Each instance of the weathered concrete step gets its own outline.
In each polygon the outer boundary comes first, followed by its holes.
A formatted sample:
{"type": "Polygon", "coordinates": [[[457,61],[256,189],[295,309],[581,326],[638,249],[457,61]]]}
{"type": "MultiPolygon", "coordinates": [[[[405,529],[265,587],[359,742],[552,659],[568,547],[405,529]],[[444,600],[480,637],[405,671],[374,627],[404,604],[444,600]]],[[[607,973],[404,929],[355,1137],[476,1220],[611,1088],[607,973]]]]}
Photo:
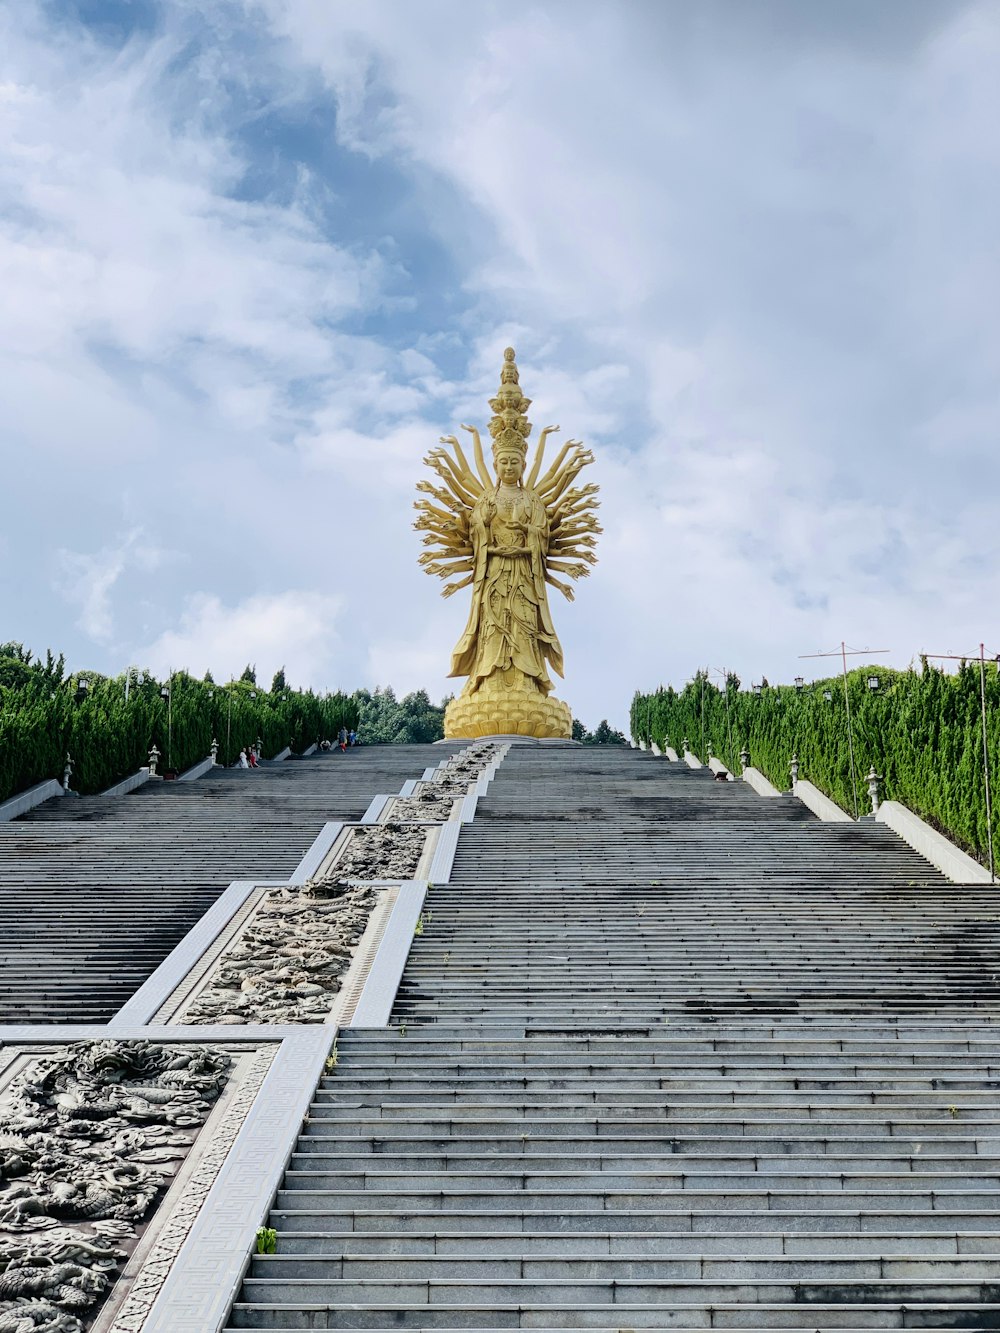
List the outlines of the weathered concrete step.
{"type": "Polygon", "coordinates": [[[502,1061],[606,1062],[620,1057],[627,1062],[744,1058],[780,1053],[793,1062],[800,1057],[824,1059],[904,1059],[911,1054],[920,1059],[996,1058],[1000,1026],[971,1028],[941,1024],[935,1037],[933,1019],[926,1020],[927,1031],[921,1038],[910,1034],[903,1018],[896,1024],[880,1015],[859,1014],[851,1024],[845,1024],[843,1015],[836,1015],[834,1029],[816,1019],[803,1030],[784,1030],[773,1015],[753,1023],[752,1015],[742,1022],[694,1013],[686,1022],[680,1015],[652,1026],[596,1022],[592,1016],[588,1028],[578,1024],[503,1028],[488,1027],[462,1040],[445,1023],[409,1028],[401,1036],[397,1027],[385,1029],[385,1037],[377,1037],[372,1030],[354,1029],[338,1038],[341,1056],[364,1063],[384,1061],[387,1066],[421,1057],[431,1062],[502,1061]],[[843,1035],[846,1026],[856,1028],[853,1037],[843,1035]]]}
{"type": "Polygon", "coordinates": [[[308,1137],[336,1132],[345,1136],[409,1136],[423,1126],[426,1133],[446,1126],[448,1132],[468,1136],[540,1135],[567,1130],[580,1134],[590,1128],[596,1136],[636,1136],[699,1131],[711,1134],[713,1124],[723,1132],[738,1132],[741,1126],[757,1126],[761,1134],[771,1125],[776,1132],[802,1125],[847,1135],[884,1128],[889,1133],[908,1136],[928,1129],[938,1134],[967,1134],[971,1127],[995,1137],[998,1124],[996,1106],[969,1106],[965,1099],[960,1106],[894,1106],[889,1118],[883,1108],[794,1102],[783,1107],[754,1107],[690,1103],[675,1108],[618,1106],[602,1108],[553,1108],[550,1113],[526,1113],[522,1107],[502,1118],[503,1108],[493,1106],[477,1109],[453,1105],[408,1108],[405,1115],[394,1109],[368,1108],[365,1115],[338,1106],[313,1107],[302,1133],[308,1137]]]}
{"type": "Polygon", "coordinates": [[[390,1302],[345,1309],[322,1304],[303,1305],[296,1309],[264,1304],[251,1306],[241,1301],[234,1306],[226,1333],[242,1329],[409,1329],[496,1330],[526,1327],[537,1331],[606,1329],[617,1331],[641,1328],[650,1332],[691,1333],[695,1330],[755,1328],[763,1333],[786,1329],[855,1333],[874,1328],[973,1328],[994,1332],[1000,1328],[1000,1305],[957,1302],[916,1306],[886,1303],[877,1307],[818,1303],[787,1306],[762,1303],[751,1306],[636,1306],[619,1302],[606,1306],[571,1305],[562,1307],[501,1303],[453,1308],[410,1307],[390,1302]]]}
{"type": "Polygon", "coordinates": [[[743,1065],[721,1068],[708,1064],[705,1068],[617,1070],[610,1063],[585,1072],[550,1073],[543,1069],[521,1069],[490,1073],[465,1069],[455,1073],[420,1069],[398,1070],[347,1070],[335,1081],[324,1081],[319,1088],[320,1097],[355,1092],[435,1092],[452,1089],[460,1093],[486,1089],[567,1092],[600,1092],[617,1088],[626,1092],[657,1092],[665,1088],[715,1088],[716,1084],[739,1089],[811,1089],[897,1089],[901,1092],[920,1092],[942,1088],[989,1088],[998,1084],[1000,1069],[968,1060],[962,1068],[921,1070],[909,1065],[893,1070],[861,1069],[847,1061],[844,1069],[789,1069],[779,1065],[752,1070],[743,1065]]]}
{"type": "Polygon", "coordinates": [[[907,1140],[906,1136],[832,1137],[820,1127],[812,1138],[804,1134],[764,1136],[738,1132],[728,1133],[724,1122],[715,1122],[715,1133],[679,1133],[646,1138],[608,1138],[591,1135],[553,1134],[523,1137],[512,1134],[488,1140],[429,1134],[402,1138],[372,1136],[347,1140],[341,1135],[317,1135],[300,1138],[293,1161],[305,1166],[321,1157],[328,1169],[379,1160],[401,1165],[423,1162],[427,1168],[437,1163],[462,1165],[463,1161],[530,1161],[540,1166],[539,1158],[576,1163],[655,1160],[671,1154],[697,1157],[713,1155],[773,1158],[803,1157],[811,1161],[823,1156],[874,1157],[882,1160],[914,1156],[955,1161],[970,1167],[977,1161],[1000,1158],[1000,1139],[922,1135],[918,1140],[907,1140]]]}
{"type": "Polygon", "coordinates": [[[278,1241],[278,1254],[422,1255],[549,1256],[623,1257],[660,1256],[726,1257],[735,1259],[796,1257],[824,1259],[841,1255],[906,1259],[918,1257],[987,1255],[994,1275],[1000,1267],[1000,1232],[995,1225],[990,1231],[964,1233],[921,1231],[899,1236],[854,1232],[738,1231],[696,1232],[684,1231],[646,1232],[496,1231],[452,1231],[433,1229],[424,1232],[280,1231],[278,1241]]]}
{"type": "Polygon", "coordinates": [[[361,1234],[410,1234],[484,1232],[523,1235],[541,1230],[553,1234],[656,1234],[681,1230],[697,1236],[720,1233],[754,1235],[772,1231],[787,1219],[789,1235],[855,1234],[860,1237],[903,1237],[939,1231],[946,1236],[977,1233],[990,1236],[996,1230],[997,1218],[994,1209],[963,1205],[930,1209],[913,1208],[911,1198],[906,1200],[909,1210],[903,1208],[897,1195],[879,1206],[829,1209],[801,1207],[791,1217],[786,1210],[768,1220],[766,1209],[726,1206],[694,1209],[690,1207],[631,1209],[613,1215],[603,1209],[575,1209],[570,1217],[564,1209],[539,1207],[536,1200],[530,1207],[500,1213],[492,1208],[456,1208],[432,1214],[369,1200],[364,1207],[333,1208],[327,1200],[322,1207],[280,1207],[271,1214],[271,1223],[282,1233],[316,1232],[326,1227],[361,1234]]]}
{"type": "Polygon", "coordinates": [[[278,1210],[294,1208],[338,1212],[389,1207],[393,1201],[402,1210],[429,1214],[459,1210],[523,1211],[525,1207],[582,1211],[601,1209],[614,1214],[634,1210],[669,1212],[696,1209],[706,1211],[727,1207],[743,1211],[788,1212],[819,1205],[832,1212],[886,1209],[893,1203],[921,1212],[1000,1209],[1000,1187],[952,1186],[915,1182],[916,1188],[903,1190],[896,1184],[902,1178],[882,1178],[867,1189],[862,1181],[850,1187],[822,1189],[819,1182],[806,1178],[800,1183],[776,1178],[755,1190],[734,1184],[664,1186],[655,1190],[610,1187],[546,1189],[534,1185],[530,1194],[500,1185],[495,1189],[470,1187],[450,1189],[429,1187],[427,1191],[393,1188],[386,1190],[299,1188],[279,1189],[276,1204],[278,1210]]]}
{"type": "Polygon", "coordinates": [[[848,1089],[806,1087],[770,1091],[734,1083],[718,1087],[668,1088],[657,1092],[621,1091],[612,1088],[568,1091],[553,1090],[523,1091],[503,1097],[497,1092],[471,1090],[463,1099],[457,1089],[450,1101],[447,1092],[394,1089],[390,1093],[346,1091],[333,1096],[320,1092],[314,1105],[319,1113],[379,1107],[385,1112],[415,1115],[446,1112],[450,1108],[455,1115],[500,1114],[565,1114],[567,1108],[617,1110],[623,1115],[652,1115],[694,1107],[738,1107],[742,1110],[824,1108],[834,1110],[875,1107],[932,1112],[939,1109],[950,1115],[975,1109],[996,1111],[998,1100],[988,1079],[977,1085],[973,1079],[968,1087],[918,1088],[902,1092],[892,1088],[848,1089]]]}
{"type": "Polygon", "coordinates": [[[414,1069],[416,1056],[420,1057],[419,1069],[430,1073],[495,1071],[501,1055],[505,1069],[591,1070],[612,1065],[625,1071],[706,1067],[802,1068],[817,1069],[841,1067],[930,1068],[966,1067],[970,1063],[988,1065],[1000,1062],[1000,1036],[989,1042],[941,1042],[919,1049],[910,1042],[829,1042],[788,1040],[787,1047],[777,1048],[776,1040],[715,1043],[703,1035],[697,1039],[616,1041],[611,1049],[567,1041],[559,1050],[545,1042],[484,1043],[483,1049],[453,1049],[443,1043],[434,1044],[421,1035],[398,1040],[393,1048],[339,1040],[344,1067],[368,1072],[414,1069]]]}
{"type": "MultiPolygon", "coordinates": [[[[411,1306],[498,1303],[638,1305],[681,1303],[819,1303],[832,1298],[828,1280],[795,1279],[789,1282],[711,1279],[624,1279],[620,1280],[547,1277],[520,1281],[499,1279],[426,1279],[297,1278],[287,1283],[277,1278],[246,1278],[243,1289],[243,1299],[257,1299],[265,1303],[334,1302],[340,1305],[397,1302],[411,1306]]],[[[854,1304],[958,1302],[988,1304],[1000,1304],[1000,1281],[986,1281],[974,1278],[870,1279],[837,1282],[837,1303],[854,1304]]]]}
{"type": "Polygon", "coordinates": [[[309,1174],[331,1178],[362,1175],[371,1180],[382,1175],[404,1175],[415,1181],[440,1172],[463,1179],[482,1173],[503,1175],[537,1173],[595,1177],[626,1172],[640,1177],[665,1173],[728,1173],[812,1175],[841,1174],[897,1174],[961,1176],[1000,1180],[1000,1157],[982,1157],[975,1154],[925,1154],[919,1144],[909,1149],[893,1140],[885,1143],[897,1151],[877,1154],[779,1152],[764,1149],[741,1154],[725,1147],[695,1152],[680,1144],[656,1154],[579,1152],[562,1154],[538,1151],[501,1153],[495,1151],[398,1153],[383,1151],[363,1154],[295,1152],[289,1168],[298,1178],[309,1174]]]}
{"type": "Polygon", "coordinates": [[[292,1284],[302,1281],[436,1281],[452,1279],[529,1283],[545,1280],[599,1282],[683,1281],[772,1282],[800,1281],[849,1283],[879,1280],[915,1282],[955,1281],[969,1279],[996,1285],[998,1281],[997,1256],[962,1257],[806,1256],[750,1257],[742,1255],[714,1256],[646,1256],[622,1255],[607,1257],[560,1255],[468,1255],[374,1256],[341,1251],[322,1254],[281,1253],[253,1258],[249,1277],[262,1282],[292,1284]]]}
{"type": "Polygon", "coordinates": [[[967,1190],[1000,1192],[1000,1171],[957,1172],[947,1163],[914,1169],[907,1163],[902,1170],[887,1169],[885,1162],[875,1163],[883,1169],[869,1170],[867,1164],[854,1171],[848,1161],[825,1162],[821,1167],[795,1161],[770,1168],[753,1160],[727,1159],[703,1163],[674,1157],[661,1169],[616,1169],[610,1166],[595,1170],[544,1169],[527,1163],[506,1168],[485,1162],[476,1170],[461,1171],[456,1165],[438,1170],[382,1169],[377,1162],[363,1169],[326,1171],[311,1165],[302,1170],[288,1169],[284,1183],[285,1191],[340,1189],[430,1191],[486,1190],[539,1193],[567,1189],[585,1191],[749,1188],[790,1190],[811,1188],[829,1192],[836,1188],[846,1192],[896,1190],[906,1193],[931,1190],[967,1190]]]}

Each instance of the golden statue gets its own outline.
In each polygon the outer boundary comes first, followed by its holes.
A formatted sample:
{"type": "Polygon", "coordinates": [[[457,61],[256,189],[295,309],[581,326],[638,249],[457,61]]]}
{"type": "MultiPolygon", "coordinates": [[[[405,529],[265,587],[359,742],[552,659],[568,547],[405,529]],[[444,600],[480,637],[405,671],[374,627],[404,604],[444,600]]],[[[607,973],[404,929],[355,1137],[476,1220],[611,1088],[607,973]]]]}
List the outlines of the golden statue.
{"type": "Polygon", "coordinates": [[[521,393],[514,349],[506,348],[499,392],[489,402],[494,414],[489,424],[496,480],[487,469],[478,430],[463,424],[473,441],[475,472],[469,465],[456,436],[440,437],[448,449],[435,449],[423,460],[443,480],[443,487],[422,480],[417,488],[434,498],[414,502],[420,515],[413,527],[426,533],[423,543],[431,548],[418,558],[427,572],[446,579],[466,575],[442,589],[444,597],[472,585],[472,605],[466,628],[452,656],[450,675],[469,677],[460,696],[449,705],[445,717],[446,738],[514,734],[546,738],[570,738],[572,721],[569,705],[551,696],[553,687],[546,664],[561,677],[564,661],[549,609],[546,583],[573,599],[572,587],[556,578],[557,572],[578,580],[595,561],[597,485],[575,488],[570,484],[594,456],[576,440],[569,440],[545,474],[540,476],[547,437],[560,429],[549,425],[541,433],[528,477],[524,480],[530,423],[525,414],[531,402],[521,393]]]}

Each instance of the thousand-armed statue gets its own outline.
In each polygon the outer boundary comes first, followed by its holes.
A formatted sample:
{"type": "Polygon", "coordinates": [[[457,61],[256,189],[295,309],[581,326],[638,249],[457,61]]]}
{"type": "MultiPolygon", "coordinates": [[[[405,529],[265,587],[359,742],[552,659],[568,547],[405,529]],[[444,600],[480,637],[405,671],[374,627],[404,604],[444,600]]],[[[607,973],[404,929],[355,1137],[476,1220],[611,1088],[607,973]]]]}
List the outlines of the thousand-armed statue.
{"type": "Polygon", "coordinates": [[[542,467],[547,438],[560,429],[551,425],[542,431],[526,478],[529,400],[521,393],[514,349],[507,348],[490,426],[495,477],[488,470],[479,433],[474,426],[462,425],[472,438],[475,469],[470,466],[456,436],[448,436],[424,459],[444,485],[421,481],[417,488],[431,497],[414,502],[420,514],[414,526],[426,533],[420,562],[428,573],[452,580],[443,590],[444,597],[472,585],[472,604],[466,628],[453,653],[450,676],[469,678],[460,696],[449,705],[445,718],[446,738],[515,734],[546,738],[570,738],[572,721],[569,705],[553,697],[548,668],[563,675],[563,654],[550,614],[546,584],[573,600],[572,588],[557,575],[578,579],[595,563],[597,485],[573,486],[572,482],[594,456],[576,440],[569,440],[543,475],[542,467]]]}

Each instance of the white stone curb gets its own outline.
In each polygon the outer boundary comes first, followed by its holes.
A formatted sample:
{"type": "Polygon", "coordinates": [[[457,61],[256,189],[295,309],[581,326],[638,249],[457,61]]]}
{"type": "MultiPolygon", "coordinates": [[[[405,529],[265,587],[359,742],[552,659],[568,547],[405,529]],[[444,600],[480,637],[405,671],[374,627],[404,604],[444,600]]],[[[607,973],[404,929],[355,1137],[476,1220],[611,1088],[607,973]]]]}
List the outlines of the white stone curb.
{"type": "Polygon", "coordinates": [[[193,781],[201,777],[215,767],[215,762],[211,756],[207,756],[204,760],[200,761],[178,776],[178,781],[193,781]]]}
{"type": "Polygon", "coordinates": [[[380,818],[389,802],[394,799],[390,794],[377,794],[372,799],[360,821],[360,825],[373,825],[378,823],[380,818]]]}
{"type": "Polygon", "coordinates": [[[423,908],[428,885],[426,881],[412,881],[401,885],[360,997],[350,1020],[350,1028],[365,1027],[386,1028],[392,1008],[423,908]]]}
{"type": "Polygon", "coordinates": [[[699,769],[703,767],[701,762],[691,751],[685,751],[683,758],[686,764],[693,769],[699,769]]]}
{"type": "Polygon", "coordinates": [[[326,823],[288,880],[288,884],[299,885],[306,883],[319,869],[345,826],[342,821],[326,823]]]}
{"type": "Polygon", "coordinates": [[[66,794],[62,785],[54,779],[50,779],[12,797],[0,805],[0,822],[8,822],[19,817],[31,809],[52,798],[66,794]]]}
{"type": "Polygon", "coordinates": [[[650,746],[651,752],[655,755],[653,756],[662,757],[662,752],[660,747],[656,742],[651,742],[650,746]]]}
{"type": "Polygon", "coordinates": [[[454,821],[440,825],[440,832],[431,862],[427,872],[427,879],[431,885],[449,882],[458,843],[459,834],[463,825],[461,821],[454,821]]]}
{"type": "Polygon", "coordinates": [[[769,781],[761,771],[749,765],[742,773],[742,780],[746,783],[762,797],[780,797],[783,793],[769,781]]]}
{"type": "Polygon", "coordinates": [[[679,762],[679,757],[676,751],[671,746],[665,746],[663,752],[665,757],[671,762],[679,762]]]}
{"type": "Polygon", "coordinates": [[[100,797],[118,797],[126,795],[140,787],[150,780],[150,774],[148,768],[140,768],[137,772],[99,793],[100,797]]]}
{"type": "Polygon", "coordinates": [[[808,780],[800,779],[795,784],[793,794],[824,822],[855,822],[852,817],[808,780]]]}
{"type": "MultiPolygon", "coordinates": [[[[281,1042],[273,1063],[165,1281],[142,1325],[142,1333],[216,1333],[225,1327],[255,1245],[256,1230],[266,1219],[294,1150],[298,1134],[324,1070],[336,1031],[328,1026],[238,1029],[240,1040],[250,1036],[281,1042]]],[[[232,1041],[235,1029],[205,1027],[198,1030],[198,1041],[223,1033],[232,1041]]],[[[155,1033],[159,1041],[180,1030],[189,1041],[193,1030],[162,1028],[155,1033]]]]}
{"type": "Polygon", "coordinates": [[[286,746],[285,748],[266,762],[275,763],[284,761],[290,756],[292,752],[290,747],[286,746]]]}
{"type": "Polygon", "coordinates": [[[992,883],[989,871],[957,847],[906,807],[896,801],[885,801],[880,806],[875,819],[885,824],[955,884],[992,883]]]}

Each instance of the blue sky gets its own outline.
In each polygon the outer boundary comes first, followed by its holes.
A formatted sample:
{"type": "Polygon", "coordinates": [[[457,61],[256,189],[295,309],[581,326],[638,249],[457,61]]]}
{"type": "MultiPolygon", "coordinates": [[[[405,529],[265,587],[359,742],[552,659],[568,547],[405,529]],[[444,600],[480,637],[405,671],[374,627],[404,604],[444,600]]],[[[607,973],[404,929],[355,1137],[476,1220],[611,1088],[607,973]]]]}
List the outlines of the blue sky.
{"type": "Polygon", "coordinates": [[[466,610],[417,569],[411,505],[424,451],[463,420],[486,422],[505,344],[514,343],[537,430],[553,421],[594,448],[603,492],[601,561],[570,607],[552,593],[568,667],[561,693],[585,721],[623,720],[633,688],[682,681],[706,663],[780,681],[800,672],[797,654],[848,642],[890,647],[899,666],[924,649],[965,651],[991,636],[1000,549],[995,518],[1000,430],[998,205],[1000,8],[973,0],[888,0],[804,6],[796,0],[649,0],[645,3],[265,0],[24,3],[0,10],[0,376],[4,517],[0,532],[0,636],[65,650],[72,663],[114,673],[129,663],[227,674],[248,662],[319,688],[391,683],[439,695],[466,610]]]}

